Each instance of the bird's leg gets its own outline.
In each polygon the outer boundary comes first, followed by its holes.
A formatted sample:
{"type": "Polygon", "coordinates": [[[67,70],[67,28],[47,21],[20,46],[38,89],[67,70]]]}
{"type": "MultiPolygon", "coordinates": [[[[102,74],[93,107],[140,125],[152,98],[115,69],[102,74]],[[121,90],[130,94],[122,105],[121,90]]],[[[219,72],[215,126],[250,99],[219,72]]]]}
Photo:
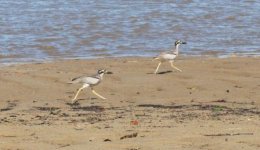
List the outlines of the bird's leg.
{"type": "Polygon", "coordinates": [[[82,86],[80,89],[79,88],[75,96],[72,100],[72,103],[75,103],[76,101],[76,99],[79,93],[83,88],[82,86]]]}
{"type": "Polygon", "coordinates": [[[80,91],[89,86],[90,85],[84,85],[80,88],[79,88],[75,96],[72,100],[72,103],[75,103],[76,101],[76,99],[80,91]]]}
{"type": "Polygon", "coordinates": [[[160,61],[154,73],[155,74],[156,74],[161,64],[161,63],[160,61]]]}
{"type": "Polygon", "coordinates": [[[104,99],[105,101],[106,98],[97,93],[94,89],[91,89],[91,90],[93,93],[94,94],[102,99],[104,99]]]}
{"type": "Polygon", "coordinates": [[[182,70],[173,65],[173,61],[170,61],[171,67],[181,72],[182,72],[182,70]]]}

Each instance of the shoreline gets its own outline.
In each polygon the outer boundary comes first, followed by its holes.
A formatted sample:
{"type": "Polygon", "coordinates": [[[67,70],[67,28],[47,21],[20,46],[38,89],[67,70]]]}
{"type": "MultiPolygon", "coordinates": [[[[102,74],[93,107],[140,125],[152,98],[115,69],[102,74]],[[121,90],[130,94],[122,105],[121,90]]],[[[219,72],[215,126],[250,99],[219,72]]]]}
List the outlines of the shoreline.
{"type": "MultiPolygon", "coordinates": [[[[25,61],[20,61],[10,62],[13,60],[10,60],[6,62],[2,62],[0,63],[0,67],[5,66],[15,65],[24,64],[44,63],[50,63],[58,61],[77,60],[88,60],[103,59],[107,59],[126,58],[152,58],[157,55],[151,56],[137,56],[133,55],[135,56],[112,56],[94,57],[75,57],[71,58],[67,57],[63,58],[56,57],[58,58],[37,59],[31,59],[30,61],[24,60],[25,61]]],[[[259,58],[260,56],[260,55],[243,55],[235,54],[219,55],[221,56],[215,55],[194,55],[184,54],[180,54],[180,56],[175,60],[178,61],[178,59],[200,58],[202,59],[211,58],[221,59],[234,58],[259,58]]],[[[5,57],[4,59],[6,59],[5,57]]]]}
{"type": "Polygon", "coordinates": [[[162,64],[157,75],[153,74],[158,63],[150,58],[137,57],[108,58],[85,60],[59,60],[55,62],[13,65],[0,68],[0,121],[0,149],[84,149],[89,148],[94,150],[101,149],[199,149],[243,149],[259,149],[260,111],[260,69],[260,58],[244,57],[238,57],[221,59],[217,58],[190,58],[179,57],[174,64],[184,71],[178,72],[172,69],[168,63],[162,64]],[[81,92],[78,97],[79,101],[76,105],[69,104],[76,91],[81,85],[75,84],[67,84],[72,78],[83,75],[91,75],[101,68],[107,69],[113,74],[105,74],[104,79],[98,86],[94,87],[95,91],[108,99],[106,100],[99,99],[88,89],[81,92]]]}

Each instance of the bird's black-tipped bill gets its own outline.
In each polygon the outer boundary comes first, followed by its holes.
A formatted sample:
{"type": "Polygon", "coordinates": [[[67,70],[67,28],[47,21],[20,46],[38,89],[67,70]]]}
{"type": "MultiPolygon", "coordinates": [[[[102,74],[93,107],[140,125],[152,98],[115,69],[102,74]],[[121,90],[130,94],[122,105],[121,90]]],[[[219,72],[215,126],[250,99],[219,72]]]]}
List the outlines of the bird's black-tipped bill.
{"type": "Polygon", "coordinates": [[[107,71],[106,74],[113,74],[113,72],[109,71],[107,71]]]}
{"type": "Polygon", "coordinates": [[[182,44],[187,44],[187,42],[182,42],[182,44]]]}

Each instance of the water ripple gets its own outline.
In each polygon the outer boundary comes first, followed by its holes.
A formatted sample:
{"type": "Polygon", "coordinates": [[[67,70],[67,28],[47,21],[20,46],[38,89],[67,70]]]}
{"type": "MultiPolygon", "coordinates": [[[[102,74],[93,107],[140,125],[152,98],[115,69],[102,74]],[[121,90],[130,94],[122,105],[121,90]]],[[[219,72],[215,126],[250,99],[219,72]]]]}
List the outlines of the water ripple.
{"type": "Polygon", "coordinates": [[[235,53],[246,55],[260,55],[260,2],[255,0],[239,1],[229,1],[219,0],[207,1],[193,0],[173,1],[165,0],[159,1],[141,0],[137,1],[123,0],[92,0],[88,1],[80,0],[76,1],[50,0],[37,0],[33,1],[25,0],[11,0],[13,1],[0,0],[0,62],[12,62],[26,61],[56,58],[84,58],[114,56],[153,56],[162,51],[173,48],[175,39],[182,39],[188,41],[189,44],[182,48],[182,54],[193,55],[215,55],[220,56],[235,53]]]}

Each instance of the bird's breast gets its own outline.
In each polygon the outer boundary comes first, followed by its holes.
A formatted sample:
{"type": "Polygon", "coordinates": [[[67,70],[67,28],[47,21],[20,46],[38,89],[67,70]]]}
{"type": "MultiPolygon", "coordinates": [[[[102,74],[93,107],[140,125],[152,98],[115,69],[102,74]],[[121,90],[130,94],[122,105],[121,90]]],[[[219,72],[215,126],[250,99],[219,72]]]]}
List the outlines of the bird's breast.
{"type": "Polygon", "coordinates": [[[168,60],[172,60],[176,58],[177,55],[175,54],[163,54],[161,57],[164,59],[168,60]]]}

